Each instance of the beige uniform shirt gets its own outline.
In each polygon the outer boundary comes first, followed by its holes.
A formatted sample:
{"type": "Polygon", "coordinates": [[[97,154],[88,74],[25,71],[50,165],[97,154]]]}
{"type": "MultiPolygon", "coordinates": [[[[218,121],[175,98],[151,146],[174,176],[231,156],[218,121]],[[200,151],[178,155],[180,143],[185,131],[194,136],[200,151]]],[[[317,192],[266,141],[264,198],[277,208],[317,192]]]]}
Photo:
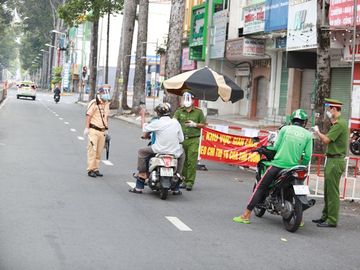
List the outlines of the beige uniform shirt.
{"type": "Polygon", "coordinates": [[[97,106],[96,101],[96,99],[91,100],[88,105],[86,114],[90,116],[91,117],[90,122],[90,124],[92,124],[100,128],[104,128],[104,122],[106,127],[108,127],[108,118],[110,110],[109,108],[110,104],[109,102],[100,102],[97,106]]]}

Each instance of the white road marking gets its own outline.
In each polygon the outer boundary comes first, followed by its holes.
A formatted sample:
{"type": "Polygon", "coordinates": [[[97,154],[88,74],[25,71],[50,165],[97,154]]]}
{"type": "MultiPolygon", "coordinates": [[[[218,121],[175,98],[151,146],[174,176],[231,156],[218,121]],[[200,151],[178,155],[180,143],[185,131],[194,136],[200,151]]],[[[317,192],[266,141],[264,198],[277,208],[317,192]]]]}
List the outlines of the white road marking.
{"type": "Polygon", "coordinates": [[[58,117],[59,117],[59,115],[55,113],[55,116],[58,117]]]}
{"type": "Polygon", "coordinates": [[[84,137],[78,136],[76,137],[80,140],[84,140],[84,137]]]}
{"type": "Polygon", "coordinates": [[[135,182],[127,182],[127,183],[131,188],[135,188],[136,185],[135,182]]]}
{"type": "Polygon", "coordinates": [[[64,122],[64,124],[69,125],[69,122],[64,122]]]}
{"type": "Polygon", "coordinates": [[[71,130],[69,131],[76,132],[76,129],[72,128],[73,129],[69,129],[71,130]]]}
{"type": "Polygon", "coordinates": [[[176,227],[181,231],[191,231],[193,230],[189,227],[179,219],[180,218],[170,216],[166,216],[166,220],[167,218],[168,220],[169,221],[176,227]]]}
{"type": "Polygon", "coordinates": [[[38,101],[42,101],[43,100],[38,98],[38,101]]]}
{"type": "Polygon", "coordinates": [[[61,118],[59,118],[60,121],[61,119],[61,121],[65,119],[61,118]]]}
{"type": "Polygon", "coordinates": [[[111,161],[107,160],[102,160],[102,161],[105,165],[112,166],[114,165],[111,161]]]}
{"type": "Polygon", "coordinates": [[[51,102],[51,100],[46,100],[49,102],[51,102]]]}

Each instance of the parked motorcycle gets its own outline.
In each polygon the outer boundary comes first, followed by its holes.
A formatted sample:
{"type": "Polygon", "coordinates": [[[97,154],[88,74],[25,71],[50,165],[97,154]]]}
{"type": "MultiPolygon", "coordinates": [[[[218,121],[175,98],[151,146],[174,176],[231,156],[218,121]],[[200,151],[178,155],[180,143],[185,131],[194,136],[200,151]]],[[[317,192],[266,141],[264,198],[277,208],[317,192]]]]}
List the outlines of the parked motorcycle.
{"type": "Polygon", "coordinates": [[[54,100],[56,104],[60,101],[60,95],[54,95],[54,100]]]}
{"type": "Polygon", "coordinates": [[[160,199],[166,200],[168,193],[169,189],[174,189],[176,185],[180,179],[176,174],[177,164],[177,160],[174,155],[160,154],[156,154],[155,157],[150,158],[149,165],[149,178],[147,183],[150,188],[154,191],[159,191],[160,199]]]}
{"type": "Polygon", "coordinates": [[[351,132],[350,139],[350,151],[355,155],[360,155],[360,130],[354,130],[351,132]]]}
{"type": "MultiPolygon", "coordinates": [[[[287,231],[294,232],[298,229],[302,221],[303,211],[309,208],[315,204],[315,200],[308,200],[307,195],[310,195],[309,188],[305,183],[307,176],[307,167],[302,165],[298,165],[291,168],[281,170],[270,186],[267,194],[263,201],[256,205],[254,209],[254,212],[257,217],[262,217],[267,210],[271,214],[282,216],[284,226],[287,231]]],[[[276,152],[268,149],[263,146],[252,151],[257,152],[265,158],[261,159],[257,165],[255,187],[260,180],[265,169],[266,168],[265,161],[270,161],[275,157],[276,152]]]]}

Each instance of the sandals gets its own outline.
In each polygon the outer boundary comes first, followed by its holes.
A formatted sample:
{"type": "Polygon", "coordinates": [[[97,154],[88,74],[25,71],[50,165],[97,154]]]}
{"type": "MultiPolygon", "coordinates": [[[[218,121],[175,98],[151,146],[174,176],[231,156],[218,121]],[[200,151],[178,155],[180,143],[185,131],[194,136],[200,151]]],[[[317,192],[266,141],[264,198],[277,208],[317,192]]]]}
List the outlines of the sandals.
{"type": "Polygon", "coordinates": [[[173,191],[172,194],[175,195],[180,195],[183,193],[179,190],[175,191],[173,191]]]}
{"type": "Polygon", "coordinates": [[[245,224],[249,224],[251,223],[249,219],[245,219],[241,216],[237,216],[239,217],[234,217],[233,220],[234,222],[239,223],[245,224]]]}
{"type": "Polygon", "coordinates": [[[133,189],[129,189],[129,192],[138,194],[142,194],[142,191],[140,190],[135,189],[137,188],[131,188],[133,189]]]}

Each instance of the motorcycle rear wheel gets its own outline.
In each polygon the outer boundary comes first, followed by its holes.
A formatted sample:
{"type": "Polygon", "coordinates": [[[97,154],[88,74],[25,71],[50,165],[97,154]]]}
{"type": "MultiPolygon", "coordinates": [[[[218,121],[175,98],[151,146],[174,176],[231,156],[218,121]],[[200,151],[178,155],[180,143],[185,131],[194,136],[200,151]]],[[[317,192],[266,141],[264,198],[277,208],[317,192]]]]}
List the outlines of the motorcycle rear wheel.
{"type": "Polygon", "coordinates": [[[283,223],[286,230],[290,232],[296,232],[299,227],[301,223],[303,214],[303,210],[302,205],[300,201],[297,197],[293,197],[293,201],[291,203],[293,204],[294,210],[290,217],[288,218],[289,219],[283,218],[283,223]]]}
{"type": "Polygon", "coordinates": [[[168,191],[168,189],[164,188],[161,187],[159,191],[160,191],[160,199],[165,200],[167,199],[168,191]]]}
{"type": "Polygon", "coordinates": [[[349,147],[351,152],[355,155],[360,155],[360,142],[352,142],[351,144],[350,142],[350,147],[349,147]]]}

